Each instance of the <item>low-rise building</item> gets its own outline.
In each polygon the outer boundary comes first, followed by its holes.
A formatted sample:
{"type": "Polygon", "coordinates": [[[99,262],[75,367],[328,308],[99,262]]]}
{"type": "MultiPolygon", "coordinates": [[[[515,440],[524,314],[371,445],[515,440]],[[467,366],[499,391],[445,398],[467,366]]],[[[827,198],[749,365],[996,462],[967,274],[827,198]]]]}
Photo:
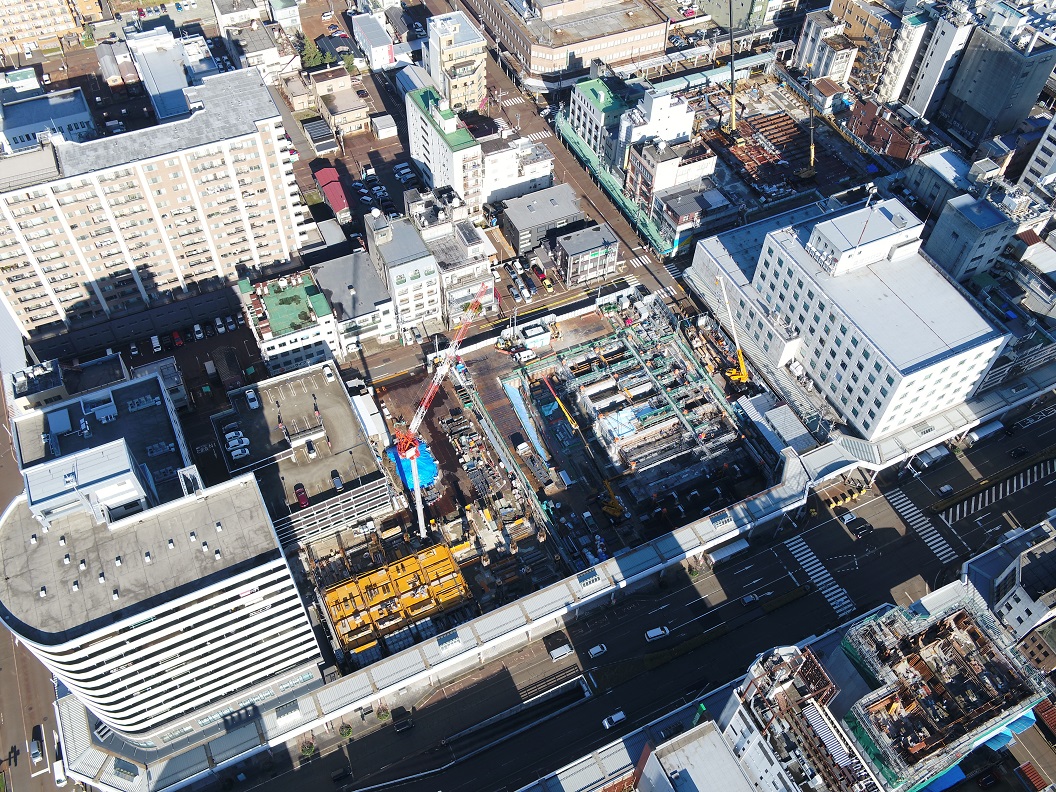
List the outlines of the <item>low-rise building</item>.
{"type": "Polygon", "coordinates": [[[331,167],[321,169],[315,172],[314,178],[323,196],[324,202],[329,206],[338,222],[345,224],[351,222],[352,217],[349,197],[335,168],[331,167]]]}
{"type": "Polygon", "coordinates": [[[656,210],[655,195],[682,186],[702,186],[704,180],[714,174],[717,161],[715,153],[705,144],[682,144],[672,146],[662,138],[638,141],[629,147],[627,164],[625,170],[624,192],[634,202],[651,212],[656,210]]]}
{"type": "Polygon", "coordinates": [[[366,101],[359,96],[351,81],[351,74],[341,66],[312,73],[310,78],[315,101],[315,106],[320,115],[335,135],[340,136],[368,131],[370,125],[370,112],[366,101]]]}
{"type": "Polygon", "coordinates": [[[80,88],[72,88],[35,97],[22,99],[4,103],[0,112],[0,154],[6,154],[38,148],[42,135],[45,140],[57,135],[64,140],[79,142],[93,139],[98,135],[91,110],[80,88]]]}
{"type": "Polygon", "coordinates": [[[552,248],[555,263],[567,287],[583,285],[600,278],[604,278],[616,272],[619,253],[619,241],[607,223],[602,223],[567,234],[557,236],[552,248]]]}
{"type": "Polygon", "coordinates": [[[398,339],[398,322],[395,308],[385,285],[378,276],[368,254],[364,252],[355,252],[312,267],[313,278],[330,305],[336,322],[340,347],[345,355],[359,350],[365,342],[371,341],[380,344],[392,343],[398,339]]]}
{"type": "Polygon", "coordinates": [[[737,205],[729,200],[725,194],[712,183],[711,179],[704,179],[702,184],[673,187],[654,194],[654,208],[653,217],[663,238],[668,241],[673,251],[686,250],[694,240],[704,235],[717,233],[736,224],[741,216],[741,211],[737,205]]]}
{"type": "Polygon", "coordinates": [[[505,131],[477,138],[482,153],[483,175],[482,195],[485,203],[493,203],[530,194],[553,186],[554,157],[547,145],[505,131]]]}
{"type": "Polygon", "coordinates": [[[267,85],[276,85],[280,74],[299,71],[301,67],[300,56],[281,26],[274,23],[262,23],[256,18],[237,28],[229,28],[226,32],[228,47],[233,59],[242,68],[256,68],[267,85]]]}
{"type": "Polygon", "coordinates": [[[648,88],[635,104],[621,114],[618,124],[614,164],[621,168],[626,168],[630,147],[644,140],[662,140],[669,144],[685,143],[692,138],[696,113],[689,101],[679,95],[669,91],[660,91],[648,88]]]}
{"type": "Polygon", "coordinates": [[[552,231],[582,220],[584,216],[579,204],[579,198],[568,184],[559,184],[523,197],[505,201],[505,208],[502,213],[501,227],[504,235],[516,253],[523,255],[536,247],[552,231]]]}
{"type": "Polygon", "coordinates": [[[929,138],[905,122],[896,114],[873,101],[860,99],[856,101],[845,121],[847,128],[879,154],[908,164],[914,161],[930,147],[929,138]]]}
{"type": "Polygon", "coordinates": [[[247,278],[239,281],[239,292],[245,314],[260,351],[262,361],[272,373],[277,374],[297,369],[343,355],[334,314],[323,293],[309,272],[301,272],[277,278],[252,282],[247,278]]]}
{"type": "Polygon", "coordinates": [[[381,70],[391,68],[395,63],[392,38],[379,21],[369,14],[358,14],[350,18],[352,34],[361,51],[365,54],[368,64],[372,70],[381,70]]]}
{"type": "Polygon", "coordinates": [[[4,379],[6,401],[14,415],[45,408],[49,404],[69,399],[80,394],[120,383],[129,379],[129,372],[120,354],[109,354],[102,357],[83,362],[62,364],[57,360],[47,361],[15,371],[4,379]]]}
{"type": "Polygon", "coordinates": [[[409,214],[439,266],[442,292],[444,297],[444,317],[449,328],[455,328],[461,323],[469,306],[479,294],[481,298],[481,313],[492,312],[497,306],[492,268],[497,262],[497,251],[488,236],[463,216],[465,207],[451,206],[450,193],[427,194],[411,204],[409,214]]]}
{"type": "Polygon", "coordinates": [[[438,263],[409,218],[390,219],[375,209],[371,214],[364,217],[364,223],[368,250],[376,271],[385,284],[394,304],[400,328],[424,327],[428,331],[442,328],[444,313],[441,280],[438,263]]]}
{"type": "Polygon", "coordinates": [[[138,364],[131,371],[132,377],[138,379],[155,377],[160,381],[168,396],[169,400],[175,409],[179,410],[188,407],[191,403],[181,372],[174,357],[165,357],[138,364]]]}
{"type": "Polygon", "coordinates": [[[219,73],[218,67],[203,36],[186,36],[178,39],[163,26],[139,32],[126,34],[126,42],[137,69],[143,80],[143,86],[150,98],[156,119],[160,121],[184,116],[191,111],[184,89],[190,86],[199,85],[205,78],[219,73]]]}

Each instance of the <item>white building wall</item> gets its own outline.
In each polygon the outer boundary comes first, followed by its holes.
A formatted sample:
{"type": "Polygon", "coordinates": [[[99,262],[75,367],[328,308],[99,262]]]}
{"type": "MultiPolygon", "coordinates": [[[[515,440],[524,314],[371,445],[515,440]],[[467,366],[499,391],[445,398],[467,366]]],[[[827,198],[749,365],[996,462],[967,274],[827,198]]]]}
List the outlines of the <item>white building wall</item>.
{"type": "Polygon", "coordinates": [[[926,117],[938,109],[956,72],[962,54],[974,27],[969,21],[956,17],[943,17],[937,20],[918,72],[903,102],[921,116],[926,117]]]}
{"type": "Polygon", "coordinates": [[[443,317],[443,306],[439,268],[434,257],[430,255],[421,259],[387,268],[388,290],[392,296],[400,327],[411,327],[429,321],[441,321],[443,317]]]}
{"type": "Polygon", "coordinates": [[[1038,188],[1047,198],[1052,190],[1051,185],[1056,179],[1056,116],[1053,117],[1045,131],[1019,181],[1019,185],[1029,189],[1038,188]]]}
{"type": "Polygon", "coordinates": [[[889,56],[884,65],[877,88],[879,102],[886,102],[898,100],[902,93],[912,71],[912,67],[928,31],[928,23],[908,24],[903,20],[902,26],[896,31],[889,56]]]}

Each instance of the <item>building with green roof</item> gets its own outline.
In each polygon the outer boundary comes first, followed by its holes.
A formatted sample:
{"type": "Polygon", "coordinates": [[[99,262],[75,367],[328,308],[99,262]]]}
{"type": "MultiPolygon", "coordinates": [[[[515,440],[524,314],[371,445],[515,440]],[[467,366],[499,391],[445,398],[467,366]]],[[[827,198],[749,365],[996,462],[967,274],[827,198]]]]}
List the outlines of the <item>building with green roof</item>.
{"type": "Polygon", "coordinates": [[[483,154],[480,144],[452,110],[447,101],[433,87],[408,92],[405,99],[410,147],[410,155],[429,188],[449,186],[466,202],[471,216],[479,213],[483,202],[483,154]]]}

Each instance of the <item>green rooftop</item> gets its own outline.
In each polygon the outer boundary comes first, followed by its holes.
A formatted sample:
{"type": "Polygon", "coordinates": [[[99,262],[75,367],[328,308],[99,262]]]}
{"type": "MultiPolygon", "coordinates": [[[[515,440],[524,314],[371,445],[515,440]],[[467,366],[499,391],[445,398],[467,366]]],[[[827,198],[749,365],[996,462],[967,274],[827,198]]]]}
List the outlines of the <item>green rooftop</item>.
{"type": "MultiPolygon", "coordinates": [[[[305,276],[300,284],[290,284],[283,290],[276,279],[268,282],[269,293],[260,297],[266,309],[273,338],[298,331],[314,325],[319,317],[329,316],[332,311],[324,295],[314,282],[305,276]]],[[[238,282],[241,293],[247,293],[253,290],[253,286],[248,279],[243,279],[238,282]]]]}
{"type": "Polygon", "coordinates": [[[629,108],[602,79],[593,79],[576,84],[575,90],[582,94],[590,103],[594,107],[605,115],[617,115],[629,108]]]}
{"type": "MultiPolygon", "coordinates": [[[[464,127],[457,127],[451,132],[446,132],[433,116],[433,108],[438,107],[441,98],[437,91],[431,88],[426,88],[410,92],[408,95],[440,133],[451,150],[456,151],[478,145],[471,133],[464,127]]],[[[436,111],[443,121],[457,121],[457,114],[449,109],[436,111]]]]}

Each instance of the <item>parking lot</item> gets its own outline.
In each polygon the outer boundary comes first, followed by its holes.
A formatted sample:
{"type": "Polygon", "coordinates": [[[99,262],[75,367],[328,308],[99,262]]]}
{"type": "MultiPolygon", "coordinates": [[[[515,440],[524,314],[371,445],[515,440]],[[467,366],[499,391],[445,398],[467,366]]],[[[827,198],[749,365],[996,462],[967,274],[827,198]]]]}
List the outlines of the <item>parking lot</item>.
{"type": "Polygon", "coordinates": [[[230,408],[211,417],[215,448],[207,453],[214,458],[222,454],[231,474],[237,475],[255,469],[267,478],[275,473],[259,471],[277,461],[279,487],[261,487],[273,517],[301,508],[295,489],[302,485],[309,504],[337,495],[333,472],[337,474],[342,488],[377,470],[374,454],[362,429],[334,363],[315,366],[229,393],[230,408]]]}

